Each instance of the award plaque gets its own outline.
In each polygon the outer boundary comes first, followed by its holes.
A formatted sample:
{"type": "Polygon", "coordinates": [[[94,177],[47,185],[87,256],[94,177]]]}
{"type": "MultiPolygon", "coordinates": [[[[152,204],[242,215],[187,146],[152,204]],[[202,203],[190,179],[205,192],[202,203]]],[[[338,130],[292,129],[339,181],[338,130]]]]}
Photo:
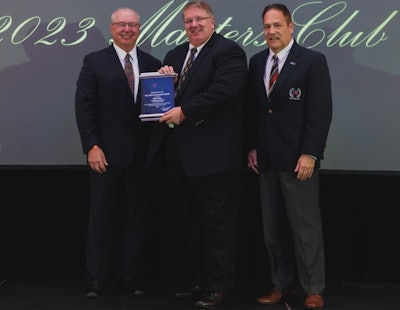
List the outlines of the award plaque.
{"type": "Polygon", "coordinates": [[[143,121],[157,121],[165,112],[174,107],[174,81],[176,74],[161,74],[157,72],[147,72],[145,73],[141,73],[139,77],[140,81],[141,99],[141,113],[138,117],[143,121]]]}

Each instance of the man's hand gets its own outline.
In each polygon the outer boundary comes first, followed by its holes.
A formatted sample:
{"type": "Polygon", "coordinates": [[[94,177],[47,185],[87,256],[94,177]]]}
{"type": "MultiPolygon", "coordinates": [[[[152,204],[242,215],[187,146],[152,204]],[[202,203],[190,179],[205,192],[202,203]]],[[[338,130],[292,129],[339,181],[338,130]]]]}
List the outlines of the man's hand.
{"type": "Polygon", "coordinates": [[[299,158],[296,166],[294,172],[298,173],[297,174],[297,179],[303,181],[309,179],[312,175],[314,170],[315,164],[315,159],[306,154],[302,154],[299,158]]]}
{"type": "Polygon", "coordinates": [[[106,166],[108,166],[108,164],[104,153],[100,147],[96,145],[94,145],[90,150],[88,153],[88,163],[90,167],[94,172],[99,173],[101,174],[106,172],[106,166]]]}

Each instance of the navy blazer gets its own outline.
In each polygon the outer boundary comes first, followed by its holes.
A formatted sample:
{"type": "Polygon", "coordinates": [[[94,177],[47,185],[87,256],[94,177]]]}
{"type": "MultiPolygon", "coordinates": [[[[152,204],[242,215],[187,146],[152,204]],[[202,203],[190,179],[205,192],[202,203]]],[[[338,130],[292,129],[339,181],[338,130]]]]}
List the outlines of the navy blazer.
{"type": "MultiPolygon", "coordinates": [[[[77,88],[75,98],[75,110],[78,128],[81,138],[84,153],[86,153],[96,144],[102,148],[110,166],[126,167],[131,164],[134,156],[140,156],[144,159],[150,134],[150,124],[142,123],[138,117],[140,113],[140,91],[135,104],[126,76],[114,47],[110,46],[102,50],[90,53],[84,57],[82,69],[76,84],[77,88]]],[[[155,72],[161,67],[161,61],[137,48],[138,63],[140,72],[155,72]]]]}
{"type": "Polygon", "coordinates": [[[280,72],[279,77],[269,97],[267,95],[263,79],[269,52],[268,48],[251,57],[249,64],[249,77],[247,91],[249,97],[246,126],[247,134],[248,150],[257,149],[257,157],[259,168],[262,169],[269,165],[279,171],[293,172],[300,154],[308,154],[317,157],[316,168],[320,165],[319,159],[323,159],[329,129],[332,117],[332,104],[331,81],[327,63],[325,56],[319,52],[304,48],[294,42],[285,63],[280,72]]]}
{"type": "MultiPolygon", "coordinates": [[[[218,34],[214,33],[197,56],[182,85],[180,91],[175,97],[175,106],[181,106],[183,112],[186,117],[182,124],[173,129],[168,129],[162,124],[155,128],[151,146],[151,154],[155,154],[160,146],[166,130],[173,130],[184,171],[187,175],[191,177],[228,172],[239,169],[241,165],[243,152],[242,137],[242,107],[243,93],[247,77],[247,59],[244,50],[236,43],[218,34]]],[[[172,66],[175,72],[180,72],[188,51],[188,43],[185,43],[169,51],[165,56],[164,64],[172,66]]]]}

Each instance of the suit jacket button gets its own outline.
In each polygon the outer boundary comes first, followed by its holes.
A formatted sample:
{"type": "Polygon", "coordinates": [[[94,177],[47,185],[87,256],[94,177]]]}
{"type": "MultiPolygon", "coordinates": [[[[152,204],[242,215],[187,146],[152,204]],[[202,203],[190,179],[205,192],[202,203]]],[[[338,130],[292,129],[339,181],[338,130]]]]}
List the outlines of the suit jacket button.
{"type": "Polygon", "coordinates": [[[271,114],[272,114],[273,110],[272,112],[272,109],[268,109],[268,113],[271,114]]]}

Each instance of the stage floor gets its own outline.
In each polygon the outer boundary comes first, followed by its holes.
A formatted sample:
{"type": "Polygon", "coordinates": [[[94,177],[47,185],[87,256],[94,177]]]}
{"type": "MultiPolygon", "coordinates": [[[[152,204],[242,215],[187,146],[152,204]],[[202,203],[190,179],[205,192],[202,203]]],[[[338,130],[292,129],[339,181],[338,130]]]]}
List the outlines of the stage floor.
{"type": "MultiPolygon", "coordinates": [[[[140,297],[133,297],[111,292],[95,300],[84,298],[84,284],[75,280],[44,280],[2,279],[0,283],[0,310],[84,310],[88,309],[105,310],[126,310],[130,309],[141,310],[149,310],[160,309],[165,310],[200,309],[193,306],[193,301],[187,301],[173,299],[173,294],[181,288],[178,284],[172,284],[158,283],[146,288],[145,295],[140,297]]],[[[400,309],[400,283],[375,283],[336,282],[327,284],[325,295],[325,309],[350,310],[391,310],[400,309]]],[[[249,283],[238,283],[233,299],[229,305],[218,308],[237,310],[288,310],[303,309],[304,296],[300,295],[283,303],[275,305],[259,305],[255,299],[267,293],[264,283],[249,282],[249,283]]]]}

